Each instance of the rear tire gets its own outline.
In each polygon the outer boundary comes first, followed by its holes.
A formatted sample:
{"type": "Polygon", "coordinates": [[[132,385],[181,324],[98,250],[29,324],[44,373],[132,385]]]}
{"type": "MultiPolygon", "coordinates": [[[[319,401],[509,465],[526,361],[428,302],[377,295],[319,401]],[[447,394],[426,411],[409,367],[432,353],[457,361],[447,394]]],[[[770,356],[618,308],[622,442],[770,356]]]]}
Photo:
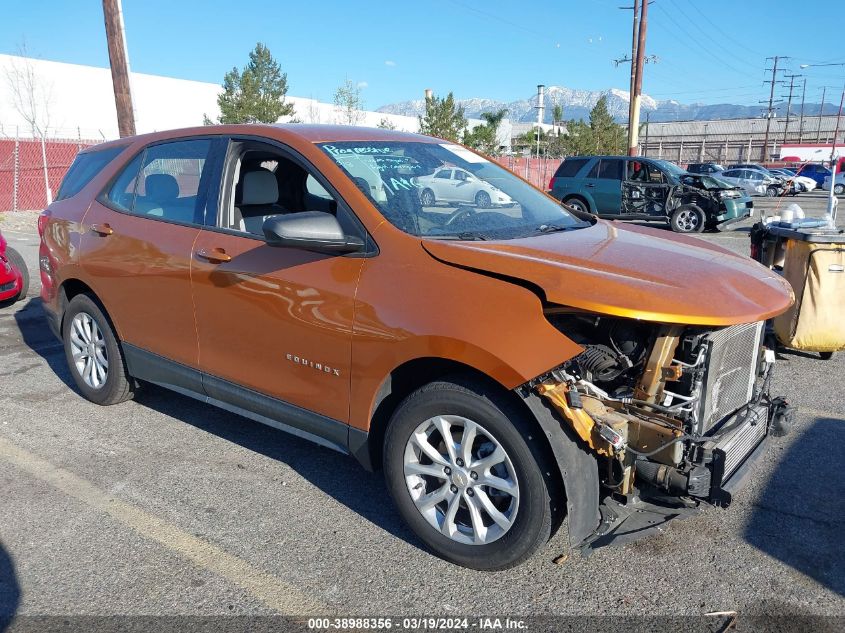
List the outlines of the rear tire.
{"type": "Polygon", "coordinates": [[[81,294],[74,297],[69,303],[63,315],[62,335],[67,363],[76,386],[85,398],[97,404],[106,406],[126,401],[132,397],[132,390],[121,349],[111,324],[100,306],[89,295],[81,294]]]}
{"type": "Polygon", "coordinates": [[[436,202],[436,199],[432,190],[430,189],[424,189],[421,194],[420,199],[422,206],[427,207],[435,206],[436,202]]]}
{"type": "Polygon", "coordinates": [[[570,198],[563,201],[563,204],[568,206],[574,210],[579,212],[586,213],[591,213],[591,212],[588,206],[585,202],[578,198],[570,198]]]}
{"type": "Polygon", "coordinates": [[[29,271],[23,258],[18,251],[11,247],[7,247],[6,252],[6,256],[11,264],[20,270],[22,278],[22,285],[19,294],[12,301],[12,303],[26,298],[28,292],[30,281],[29,271]]]}
{"type": "Polygon", "coordinates": [[[672,231],[680,233],[699,233],[704,230],[706,222],[705,214],[701,208],[692,204],[688,204],[678,207],[673,213],[670,220],[670,226],[672,231]]]}
{"type": "Polygon", "coordinates": [[[542,433],[533,432],[525,415],[494,389],[479,381],[456,377],[450,381],[433,382],[417,390],[405,399],[393,414],[384,439],[384,470],[388,490],[402,517],[417,535],[437,555],[456,564],[479,570],[501,570],[516,566],[529,558],[549,539],[552,533],[556,484],[550,473],[555,472],[541,443],[542,433]],[[508,484],[508,490],[485,484],[485,480],[501,485],[508,484]],[[463,441],[470,436],[468,453],[464,452],[463,441]],[[451,440],[445,442],[441,427],[451,440]],[[470,455],[464,462],[460,455],[470,455]]]}
{"type": "Polygon", "coordinates": [[[819,355],[822,360],[829,360],[833,358],[834,352],[820,352],[819,355]]]}
{"type": "Polygon", "coordinates": [[[767,188],[766,193],[766,197],[778,197],[779,193],[779,191],[777,187],[773,187],[771,186],[767,188]]]}
{"type": "Polygon", "coordinates": [[[834,194],[837,195],[841,195],[845,194],[845,185],[841,184],[838,184],[834,185],[834,194]]]}

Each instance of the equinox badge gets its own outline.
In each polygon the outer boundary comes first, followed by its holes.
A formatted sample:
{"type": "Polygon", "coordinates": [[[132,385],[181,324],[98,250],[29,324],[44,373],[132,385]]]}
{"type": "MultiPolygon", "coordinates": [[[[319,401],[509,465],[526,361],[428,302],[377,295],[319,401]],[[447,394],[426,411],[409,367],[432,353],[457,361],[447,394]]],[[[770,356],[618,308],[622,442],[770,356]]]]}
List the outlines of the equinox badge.
{"type": "Polygon", "coordinates": [[[336,376],[340,376],[340,372],[339,370],[326,365],[299,357],[287,352],[286,357],[287,360],[297,364],[309,367],[318,371],[336,376]]]}

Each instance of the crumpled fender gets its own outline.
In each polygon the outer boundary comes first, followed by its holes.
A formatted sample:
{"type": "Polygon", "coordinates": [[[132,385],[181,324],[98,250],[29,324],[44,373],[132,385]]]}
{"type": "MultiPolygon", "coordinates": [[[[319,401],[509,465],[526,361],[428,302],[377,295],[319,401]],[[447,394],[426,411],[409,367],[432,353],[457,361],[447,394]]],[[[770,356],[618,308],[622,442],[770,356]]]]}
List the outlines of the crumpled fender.
{"type": "Polygon", "coordinates": [[[583,545],[587,539],[594,534],[600,523],[599,496],[600,490],[599,483],[598,464],[594,456],[583,446],[577,440],[570,429],[562,424],[546,399],[531,391],[520,395],[536,419],[545,434],[550,445],[562,477],[565,489],[569,523],[569,539],[571,548],[575,549],[583,545]]]}

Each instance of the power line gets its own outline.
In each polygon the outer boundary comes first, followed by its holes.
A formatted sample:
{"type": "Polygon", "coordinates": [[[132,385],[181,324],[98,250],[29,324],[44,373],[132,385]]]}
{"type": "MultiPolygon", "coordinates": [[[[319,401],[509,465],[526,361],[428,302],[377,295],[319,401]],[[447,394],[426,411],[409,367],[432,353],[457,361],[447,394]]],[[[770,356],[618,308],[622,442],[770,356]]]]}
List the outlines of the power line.
{"type": "Polygon", "coordinates": [[[734,42],[740,47],[753,54],[754,54],[764,58],[765,54],[750,48],[739,40],[730,35],[724,28],[724,26],[720,26],[716,24],[702,11],[698,7],[696,3],[690,2],[689,4],[718,32],[734,42]]]}
{"type": "Polygon", "coordinates": [[[770,84],[770,92],[768,102],[768,107],[766,113],[766,126],[763,149],[763,154],[762,159],[767,161],[768,153],[768,143],[772,116],[774,101],[774,89],[777,82],[778,64],[781,59],[790,59],[785,56],[776,56],[767,58],[773,60],[773,66],[771,70],[771,79],[764,82],[770,84]]]}

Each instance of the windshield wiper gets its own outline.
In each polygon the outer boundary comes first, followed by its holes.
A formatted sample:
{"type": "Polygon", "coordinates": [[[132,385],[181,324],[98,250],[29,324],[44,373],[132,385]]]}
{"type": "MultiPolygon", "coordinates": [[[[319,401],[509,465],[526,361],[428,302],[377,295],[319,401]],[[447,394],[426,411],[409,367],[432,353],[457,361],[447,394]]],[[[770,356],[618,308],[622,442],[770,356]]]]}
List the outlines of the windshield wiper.
{"type": "Polygon", "coordinates": [[[580,223],[568,226],[564,226],[553,224],[545,224],[545,223],[538,226],[535,233],[543,233],[562,232],[584,228],[591,225],[588,223],[580,223]]]}
{"type": "Polygon", "coordinates": [[[427,234],[420,236],[427,239],[455,240],[472,241],[485,241],[490,239],[489,237],[479,233],[469,232],[463,232],[455,234],[427,234]]]}

